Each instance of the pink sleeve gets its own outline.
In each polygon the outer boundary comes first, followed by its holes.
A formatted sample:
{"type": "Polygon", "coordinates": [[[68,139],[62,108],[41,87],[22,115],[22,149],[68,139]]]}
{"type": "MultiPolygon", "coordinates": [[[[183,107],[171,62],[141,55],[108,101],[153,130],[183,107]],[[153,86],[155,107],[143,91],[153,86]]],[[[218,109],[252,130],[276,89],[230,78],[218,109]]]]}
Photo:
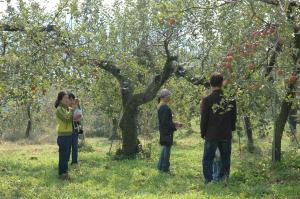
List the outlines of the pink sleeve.
{"type": "Polygon", "coordinates": [[[75,122],[76,121],[80,121],[83,117],[82,112],[80,111],[75,111],[74,114],[73,118],[75,122]]]}

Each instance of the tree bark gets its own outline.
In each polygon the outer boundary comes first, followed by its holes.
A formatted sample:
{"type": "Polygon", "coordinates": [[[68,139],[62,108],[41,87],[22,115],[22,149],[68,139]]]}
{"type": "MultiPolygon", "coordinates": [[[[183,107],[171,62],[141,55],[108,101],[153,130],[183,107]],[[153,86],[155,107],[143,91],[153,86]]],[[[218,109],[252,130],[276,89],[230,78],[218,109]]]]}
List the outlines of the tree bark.
{"type": "Polygon", "coordinates": [[[291,102],[286,99],[282,101],[280,113],[275,122],[274,134],[272,148],[272,161],[274,162],[281,161],[281,142],[284,129],[288,116],[289,113],[292,105],[292,102],[291,102]]]}
{"type": "Polygon", "coordinates": [[[26,138],[29,138],[32,128],[32,124],[31,113],[31,104],[29,103],[26,108],[28,119],[26,130],[25,135],[26,138]]]}
{"type": "MultiPolygon", "coordinates": [[[[263,2],[268,4],[277,6],[280,5],[279,2],[279,0],[256,0],[262,2],[263,2]]],[[[296,7],[300,7],[300,2],[297,0],[289,0],[289,5],[292,6],[296,7]]]]}
{"type": "Polygon", "coordinates": [[[120,122],[120,126],[122,133],[122,150],[123,154],[128,156],[136,154],[138,151],[137,132],[137,124],[138,110],[138,106],[133,104],[127,106],[124,111],[120,122]]]}
{"type": "MultiPolygon", "coordinates": [[[[273,162],[277,162],[281,161],[281,142],[285,124],[286,124],[289,112],[290,112],[292,105],[292,101],[295,97],[295,86],[297,82],[297,81],[293,82],[290,82],[288,88],[286,96],[283,100],[281,104],[280,112],[275,122],[274,129],[274,135],[272,149],[272,160],[273,162]]],[[[295,24],[295,20],[292,11],[292,6],[290,3],[288,14],[288,18],[294,26],[294,52],[293,57],[294,64],[295,66],[294,71],[298,76],[300,73],[300,42],[299,44],[300,38],[300,28],[299,26],[295,24]]]]}
{"type": "Polygon", "coordinates": [[[243,118],[245,133],[246,131],[247,141],[247,148],[248,152],[252,153],[254,149],[254,145],[253,136],[251,124],[250,117],[248,116],[244,116],[243,118]]]}
{"type": "Polygon", "coordinates": [[[167,60],[165,64],[164,69],[160,74],[155,76],[152,81],[144,91],[140,93],[134,95],[130,95],[129,100],[127,95],[122,95],[126,97],[126,99],[123,99],[124,104],[123,109],[124,110],[122,116],[120,123],[120,127],[122,132],[122,150],[124,154],[128,156],[136,154],[138,151],[137,128],[138,107],[143,104],[147,103],[153,100],[157,94],[162,85],[170,78],[176,66],[177,61],[177,57],[167,57],[167,60]]]}
{"type": "MultiPolygon", "coordinates": [[[[21,32],[25,31],[25,27],[21,26],[18,27],[16,26],[5,24],[0,24],[0,31],[15,32],[21,32]]],[[[48,32],[55,31],[55,28],[57,28],[53,25],[46,25],[48,26],[41,27],[38,29],[42,32],[48,32]]]]}
{"type": "Polygon", "coordinates": [[[118,128],[118,122],[117,118],[113,118],[112,121],[112,131],[111,135],[109,139],[112,140],[114,140],[118,138],[117,132],[118,128]]]}
{"type": "Polygon", "coordinates": [[[166,61],[163,69],[160,74],[156,74],[153,79],[151,83],[145,88],[143,92],[134,94],[134,84],[128,79],[121,74],[121,70],[114,64],[109,62],[104,61],[92,60],[92,64],[97,66],[110,73],[117,79],[120,85],[121,89],[122,102],[123,110],[119,126],[122,132],[122,153],[127,156],[134,156],[138,151],[139,144],[137,131],[137,127],[138,109],[140,105],[147,103],[151,101],[156,97],[157,93],[163,84],[170,78],[172,74],[178,70],[178,60],[177,56],[171,56],[168,47],[168,41],[164,40],[164,45],[166,53],[166,61]]]}

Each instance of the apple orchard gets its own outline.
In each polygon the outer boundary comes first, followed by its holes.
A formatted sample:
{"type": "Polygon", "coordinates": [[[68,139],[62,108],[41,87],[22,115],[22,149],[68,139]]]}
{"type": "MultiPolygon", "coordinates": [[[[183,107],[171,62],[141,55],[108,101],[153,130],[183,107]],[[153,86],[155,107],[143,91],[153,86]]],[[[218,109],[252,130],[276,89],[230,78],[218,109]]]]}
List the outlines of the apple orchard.
{"type": "Polygon", "coordinates": [[[199,106],[201,98],[205,94],[209,77],[212,72],[219,71],[225,75],[226,79],[225,93],[237,99],[238,107],[238,135],[246,134],[250,152],[255,145],[254,136],[273,136],[272,161],[281,161],[281,141],[290,110],[297,106],[297,81],[300,69],[299,65],[300,51],[299,3],[288,0],[285,6],[274,0],[234,1],[211,1],[203,4],[192,1],[166,1],[158,3],[153,0],[115,2],[113,9],[102,5],[102,1],[98,0],[90,2],[68,1],[60,4],[53,13],[48,13],[37,3],[26,4],[20,0],[17,7],[9,7],[1,19],[1,58],[0,85],[1,121],[9,121],[12,127],[22,121],[29,121],[10,132],[8,136],[25,131],[26,137],[30,137],[37,128],[43,129],[54,124],[50,121],[41,121],[40,117],[51,118],[51,104],[58,90],[69,89],[76,93],[82,101],[88,115],[87,128],[94,126],[106,132],[112,132],[122,139],[119,152],[127,156],[135,155],[141,149],[139,136],[145,134],[150,135],[154,130],[156,122],[156,94],[163,87],[169,88],[174,94],[173,106],[177,107],[176,114],[192,132],[192,121],[199,121],[199,106]],[[17,120],[13,113],[26,112],[17,120]]]}

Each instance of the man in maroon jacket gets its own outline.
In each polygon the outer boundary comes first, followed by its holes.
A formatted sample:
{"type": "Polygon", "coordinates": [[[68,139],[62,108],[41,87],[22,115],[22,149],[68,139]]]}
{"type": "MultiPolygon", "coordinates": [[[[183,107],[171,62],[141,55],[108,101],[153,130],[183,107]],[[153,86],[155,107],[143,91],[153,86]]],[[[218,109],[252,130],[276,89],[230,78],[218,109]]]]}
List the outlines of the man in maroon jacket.
{"type": "Polygon", "coordinates": [[[201,122],[200,126],[201,132],[201,137],[205,139],[203,159],[203,171],[206,184],[212,181],[213,165],[213,161],[215,156],[215,152],[218,146],[221,156],[221,166],[220,173],[218,179],[223,179],[229,176],[230,170],[231,145],[232,133],[235,129],[236,117],[236,103],[234,99],[225,98],[223,92],[221,88],[223,83],[223,76],[219,73],[213,73],[210,80],[210,84],[212,88],[212,93],[203,99],[201,105],[201,122]]]}

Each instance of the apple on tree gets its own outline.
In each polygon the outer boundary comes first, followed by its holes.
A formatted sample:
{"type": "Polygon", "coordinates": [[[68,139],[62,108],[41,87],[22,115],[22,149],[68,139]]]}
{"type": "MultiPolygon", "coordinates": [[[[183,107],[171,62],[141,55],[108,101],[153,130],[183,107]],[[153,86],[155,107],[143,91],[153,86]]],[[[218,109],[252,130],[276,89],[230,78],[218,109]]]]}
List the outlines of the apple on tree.
{"type": "Polygon", "coordinates": [[[175,25],[176,23],[176,18],[175,17],[171,17],[169,20],[169,24],[171,25],[175,25]]]}

